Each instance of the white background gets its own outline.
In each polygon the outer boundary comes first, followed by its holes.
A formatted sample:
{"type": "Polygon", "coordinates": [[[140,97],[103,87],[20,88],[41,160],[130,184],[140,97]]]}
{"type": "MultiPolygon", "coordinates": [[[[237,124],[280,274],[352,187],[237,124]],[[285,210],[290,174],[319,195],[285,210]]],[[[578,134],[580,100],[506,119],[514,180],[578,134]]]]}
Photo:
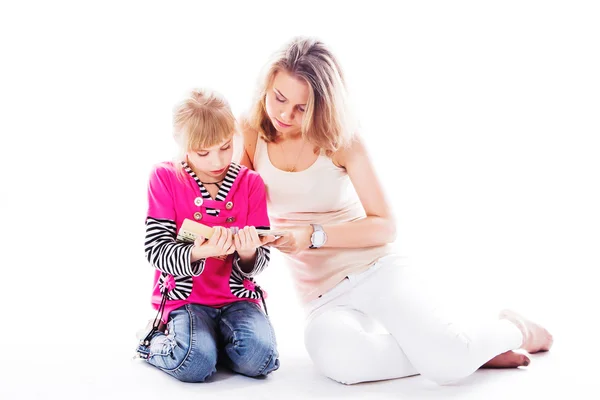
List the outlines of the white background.
{"type": "MultiPolygon", "coordinates": [[[[572,1],[434,2],[369,2],[315,1],[208,2],[23,2],[0,5],[0,184],[3,322],[0,333],[5,369],[0,378],[9,399],[64,393],[60,378],[48,378],[48,371],[61,371],[65,379],[94,365],[110,365],[133,355],[135,331],[153,316],[149,303],[152,273],[143,256],[147,174],[154,163],[172,158],[174,148],[171,139],[171,110],[189,88],[208,86],[227,96],[237,116],[250,105],[258,73],[270,54],[294,35],[314,35],[324,40],[341,60],[368,147],[398,220],[398,248],[459,306],[491,311],[510,306],[545,324],[555,335],[557,349],[582,355],[593,348],[598,312],[597,270],[600,266],[600,72],[600,13],[595,2],[572,1]]],[[[284,356],[303,355],[302,318],[288,274],[276,256],[259,282],[270,292],[269,309],[284,356]]]]}

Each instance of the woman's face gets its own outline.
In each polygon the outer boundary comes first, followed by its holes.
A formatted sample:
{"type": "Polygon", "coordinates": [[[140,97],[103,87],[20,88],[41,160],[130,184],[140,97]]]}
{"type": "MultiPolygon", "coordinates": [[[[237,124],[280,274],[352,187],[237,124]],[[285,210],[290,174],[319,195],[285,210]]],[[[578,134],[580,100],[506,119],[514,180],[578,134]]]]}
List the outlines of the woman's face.
{"type": "Polygon", "coordinates": [[[266,99],[266,112],[277,131],[283,134],[294,134],[300,132],[309,96],[309,88],[307,82],[300,78],[294,76],[285,71],[281,70],[275,73],[272,83],[267,90],[266,99]]]}

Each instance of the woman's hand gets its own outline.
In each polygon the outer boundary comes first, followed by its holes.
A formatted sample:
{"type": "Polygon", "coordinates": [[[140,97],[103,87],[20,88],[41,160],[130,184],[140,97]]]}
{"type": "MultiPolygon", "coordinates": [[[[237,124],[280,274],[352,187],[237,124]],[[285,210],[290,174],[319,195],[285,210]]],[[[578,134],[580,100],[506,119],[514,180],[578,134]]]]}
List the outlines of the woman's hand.
{"type": "Polygon", "coordinates": [[[309,248],[311,244],[311,236],[313,232],[313,228],[309,225],[304,226],[300,226],[285,228],[286,233],[273,242],[271,243],[271,247],[277,248],[280,252],[291,254],[296,254],[309,248]]]}
{"type": "Polygon", "coordinates": [[[209,240],[205,240],[205,238],[201,236],[197,237],[192,248],[192,253],[191,262],[194,262],[204,258],[215,257],[232,254],[236,249],[233,240],[233,236],[230,230],[224,227],[219,226],[215,226],[213,234],[209,240]]]}

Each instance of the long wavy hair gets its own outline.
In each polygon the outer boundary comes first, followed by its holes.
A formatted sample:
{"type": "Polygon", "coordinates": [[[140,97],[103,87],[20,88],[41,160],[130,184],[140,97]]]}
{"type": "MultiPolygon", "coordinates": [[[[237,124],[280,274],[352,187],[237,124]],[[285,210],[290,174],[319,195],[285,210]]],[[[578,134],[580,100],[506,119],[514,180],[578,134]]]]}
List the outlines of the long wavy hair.
{"type": "Polygon", "coordinates": [[[276,142],[278,138],[278,133],[268,117],[266,110],[266,94],[272,84],[275,74],[282,70],[307,82],[309,89],[309,97],[303,119],[301,131],[304,138],[330,156],[339,149],[349,145],[357,127],[356,122],[350,110],[346,85],[342,70],[336,58],[328,47],[322,42],[317,39],[309,37],[295,37],[272,55],[270,61],[266,64],[260,77],[255,98],[250,110],[244,119],[244,123],[259,133],[263,139],[269,142],[276,142]]]}

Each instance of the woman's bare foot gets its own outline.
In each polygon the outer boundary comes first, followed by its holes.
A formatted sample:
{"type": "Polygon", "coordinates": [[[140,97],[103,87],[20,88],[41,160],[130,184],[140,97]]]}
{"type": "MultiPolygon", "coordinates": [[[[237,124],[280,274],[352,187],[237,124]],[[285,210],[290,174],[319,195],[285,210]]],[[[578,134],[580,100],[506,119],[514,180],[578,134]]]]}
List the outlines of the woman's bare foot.
{"type": "Polygon", "coordinates": [[[515,324],[521,331],[523,335],[523,343],[521,347],[528,352],[533,354],[538,352],[547,351],[550,349],[553,343],[553,337],[546,329],[539,325],[534,323],[513,311],[509,310],[504,310],[500,313],[500,317],[508,320],[515,324]]]}
{"type": "Polygon", "coordinates": [[[530,364],[530,359],[526,355],[517,353],[513,351],[508,351],[495,357],[480,367],[483,368],[516,368],[522,366],[526,366],[530,364]]]}

